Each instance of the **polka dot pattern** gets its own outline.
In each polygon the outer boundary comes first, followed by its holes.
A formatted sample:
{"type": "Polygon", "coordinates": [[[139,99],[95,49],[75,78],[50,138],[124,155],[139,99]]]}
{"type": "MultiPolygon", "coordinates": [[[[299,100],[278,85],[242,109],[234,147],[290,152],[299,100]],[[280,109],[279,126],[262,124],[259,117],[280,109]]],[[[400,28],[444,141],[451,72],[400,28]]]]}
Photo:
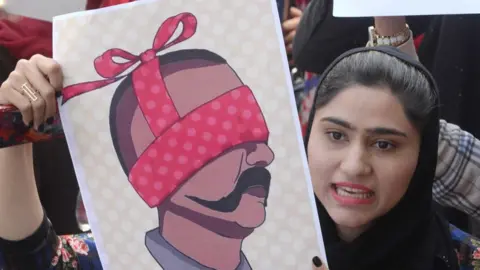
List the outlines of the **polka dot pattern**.
{"type": "MultiPolygon", "coordinates": [[[[181,119],[178,119],[178,114],[173,111],[169,114],[164,114],[160,111],[148,114],[154,122],[160,122],[175,123],[169,129],[158,137],[139,158],[130,172],[129,179],[132,185],[145,202],[151,207],[157,206],[179,186],[204,165],[227,150],[240,144],[251,141],[263,141],[267,142],[269,133],[261,111],[250,89],[246,85],[232,90],[212,101],[203,105],[181,119]],[[235,108],[235,112],[243,112],[233,114],[228,112],[229,107],[235,108]],[[162,159],[152,154],[160,152],[164,153],[162,159]],[[152,168],[159,168],[155,173],[152,168]]],[[[141,103],[149,104],[146,97],[142,97],[143,89],[136,93],[141,103]]],[[[148,76],[136,79],[149,80],[148,76]]],[[[148,85],[155,82],[144,83],[148,85]]]]}
{"type": "MultiPolygon", "coordinates": [[[[141,61],[139,57],[150,48],[161,24],[170,17],[185,12],[193,13],[197,19],[196,33],[187,40],[161,50],[157,55],[184,49],[206,49],[221,55],[235,71],[244,84],[248,85],[260,107],[269,130],[268,144],[275,153],[275,160],[268,168],[272,177],[265,223],[243,241],[242,250],[254,270],[281,270],[310,269],[312,257],[322,253],[317,243],[317,233],[314,227],[313,208],[308,194],[309,180],[302,155],[304,151],[297,130],[297,125],[291,100],[291,82],[287,73],[288,65],[281,54],[284,46],[279,25],[274,25],[278,19],[272,10],[276,10],[271,0],[243,1],[195,0],[164,0],[160,1],[141,1],[136,5],[105,10],[98,14],[90,13],[62,17],[54,22],[55,37],[54,44],[55,58],[62,65],[66,86],[88,81],[104,80],[93,66],[94,60],[111,48],[120,48],[134,55],[137,62],[124,73],[132,72],[141,61]]],[[[111,79],[109,86],[71,99],[61,107],[62,120],[69,136],[68,142],[75,165],[75,169],[99,252],[105,270],[133,270],[156,270],[161,268],[145,247],[145,232],[158,227],[158,212],[149,207],[132,186],[117,157],[110,134],[110,106],[114,92],[123,79],[111,79]]],[[[178,149],[179,155],[156,147],[142,153],[150,159],[167,159],[182,166],[189,164],[200,169],[201,161],[190,159],[190,152],[207,155],[210,150],[206,145],[195,143],[205,139],[222,143],[230,130],[247,131],[229,119],[210,119],[203,115],[191,113],[192,123],[203,123],[205,130],[177,125],[171,128],[189,140],[183,142],[177,137],[164,138],[162,143],[170,149],[170,143],[178,149]],[[213,130],[221,130],[225,137],[216,135],[213,130]]],[[[149,87],[149,91],[156,96],[145,103],[145,110],[160,110],[167,115],[175,111],[159,98],[163,87],[157,84],[149,87]]],[[[180,176],[180,171],[172,171],[170,166],[147,162],[137,170],[160,176],[171,174],[173,179],[180,176]]],[[[213,115],[243,115],[240,107],[229,104],[211,102],[213,115]]],[[[158,191],[165,189],[164,182],[154,181],[153,185],[145,177],[137,182],[158,191]]],[[[153,117],[148,119],[150,124],[158,125],[159,130],[169,128],[167,121],[153,117]]],[[[183,24],[178,27],[171,40],[179,36],[183,28],[183,24]]],[[[252,111],[249,121],[256,123],[258,116],[252,111]]],[[[122,63],[129,61],[116,56],[115,62],[122,63]]],[[[205,249],[205,243],[189,243],[205,249]]],[[[237,102],[242,101],[245,96],[242,92],[237,102]]]]}
{"type": "Polygon", "coordinates": [[[144,116],[147,121],[152,132],[156,137],[160,136],[165,130],[179,120],[179,116],[174,107],[173,102],[167,91],[166,87],[159,69],[160,64],[158,58],[156,58],[142,65],[135,70],[132,75],[133,88],[136,94],[139,104],[144,116]]]}

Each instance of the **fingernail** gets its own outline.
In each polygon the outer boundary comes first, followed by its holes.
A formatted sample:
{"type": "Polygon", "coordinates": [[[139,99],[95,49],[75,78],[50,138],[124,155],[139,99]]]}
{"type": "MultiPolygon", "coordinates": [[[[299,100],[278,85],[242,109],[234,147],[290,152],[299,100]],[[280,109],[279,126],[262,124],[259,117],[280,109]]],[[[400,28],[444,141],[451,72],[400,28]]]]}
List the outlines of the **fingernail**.
{"type": "Polygon", "coordinates": [[[320,258],[318,256],[314,256],[316,257],[313,257],[312,261],[315,266],[316,267],[320,267],[322,266],[322,262],[320,258]]]}
{"type": "Polygon", "coordinates": [[[48,125],[52,125],[54,121],[54,117],[50,117],[46,120],[46,124],[48,125]]]}
{"type": "Polygon", "coordinates": [[[43,132],[45,128],[44,124],[42,124],[38,126],[37,131],[39,132],[43,132]]]}

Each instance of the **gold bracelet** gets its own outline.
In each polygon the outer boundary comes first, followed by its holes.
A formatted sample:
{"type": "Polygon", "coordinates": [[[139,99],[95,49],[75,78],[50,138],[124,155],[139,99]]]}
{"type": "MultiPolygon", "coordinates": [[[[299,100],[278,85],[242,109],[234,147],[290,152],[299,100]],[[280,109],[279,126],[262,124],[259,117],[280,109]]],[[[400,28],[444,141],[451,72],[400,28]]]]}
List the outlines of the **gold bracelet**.
{"type": "Polygon", "coordinates": [[[378,34],[376,30],[373,26],[369,28],[370,41],[369,42],[370,46],[380,46],[384,45],[389,46],[393,46],[395,47],[401,45],[406,42],[408,41],[411,36],[411,31],[408,25],[409,24],[405,24],[405,29],[393,35],[389,36],[382,36],[378,34]]]}

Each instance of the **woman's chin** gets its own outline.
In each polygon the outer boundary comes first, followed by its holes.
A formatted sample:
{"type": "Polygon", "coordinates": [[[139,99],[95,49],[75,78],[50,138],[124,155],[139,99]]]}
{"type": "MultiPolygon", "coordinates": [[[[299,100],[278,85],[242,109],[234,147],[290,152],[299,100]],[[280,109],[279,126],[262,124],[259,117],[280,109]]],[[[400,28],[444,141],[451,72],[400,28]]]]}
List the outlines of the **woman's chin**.
{"type": "Polygon", "coordinates": [[[332,218],[336,225],[338,235],[343,241],[350,242],[354,240],[363,233],[367,230],[371,223],[367,221],[363,218],[352,216],[337,216],[332,218]]]}
{"type": "Polygon", "coordinates": [[[366,213],[353,213],[349,211],[333,211],[330,213],[329,211],[329,214],[332,219],[338,227],[339,226],[344,228],[355,229],[363,229],[367,227],[368,227],[371,222],[371,219],[367,218],[369,217],[364,214],[366,213]]]}

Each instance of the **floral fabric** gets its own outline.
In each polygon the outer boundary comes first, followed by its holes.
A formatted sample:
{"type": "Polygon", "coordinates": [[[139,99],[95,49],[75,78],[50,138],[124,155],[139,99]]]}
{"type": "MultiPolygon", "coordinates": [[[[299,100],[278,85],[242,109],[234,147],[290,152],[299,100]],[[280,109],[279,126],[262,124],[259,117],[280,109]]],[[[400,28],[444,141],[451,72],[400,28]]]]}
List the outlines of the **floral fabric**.
{"type": "MultiPolygon", "coordinates": [[[[35,234],[22,242],[30,242],[29,247],[23,243],[12,250],[12,245],[16,245],[3,240],[0,251],[0,269],[5,270],[11,269],[20,270],[74,270],[78,269],[87,270],[102,270],[99,256],[92,234],[61,236],[56,235],[47,219],[42,226],[35,234]]],[[[458,262],[461,270],[480,270],[480,239],[475,238],[455,227],[451,224],[450,231],[458,258],[458,262]]],[[[135,269],[134,264],[131,269],[135,269]]]]}
{"type": "Polygon", "coordinates": [[[101,269],[92,234],[83,234],[85,235],[69,236],[58,236],[58,243],[51,264],[52,269],[79,269],[80,264],[83,269],[101,269]]]}
{"type": "Polygon", "coordinates": [[[480,239],[474,237],[464,232],[451,224],[450,229],[451,233],[458,259],[460,268],[460,270],[480,270],[480,239]]]}

